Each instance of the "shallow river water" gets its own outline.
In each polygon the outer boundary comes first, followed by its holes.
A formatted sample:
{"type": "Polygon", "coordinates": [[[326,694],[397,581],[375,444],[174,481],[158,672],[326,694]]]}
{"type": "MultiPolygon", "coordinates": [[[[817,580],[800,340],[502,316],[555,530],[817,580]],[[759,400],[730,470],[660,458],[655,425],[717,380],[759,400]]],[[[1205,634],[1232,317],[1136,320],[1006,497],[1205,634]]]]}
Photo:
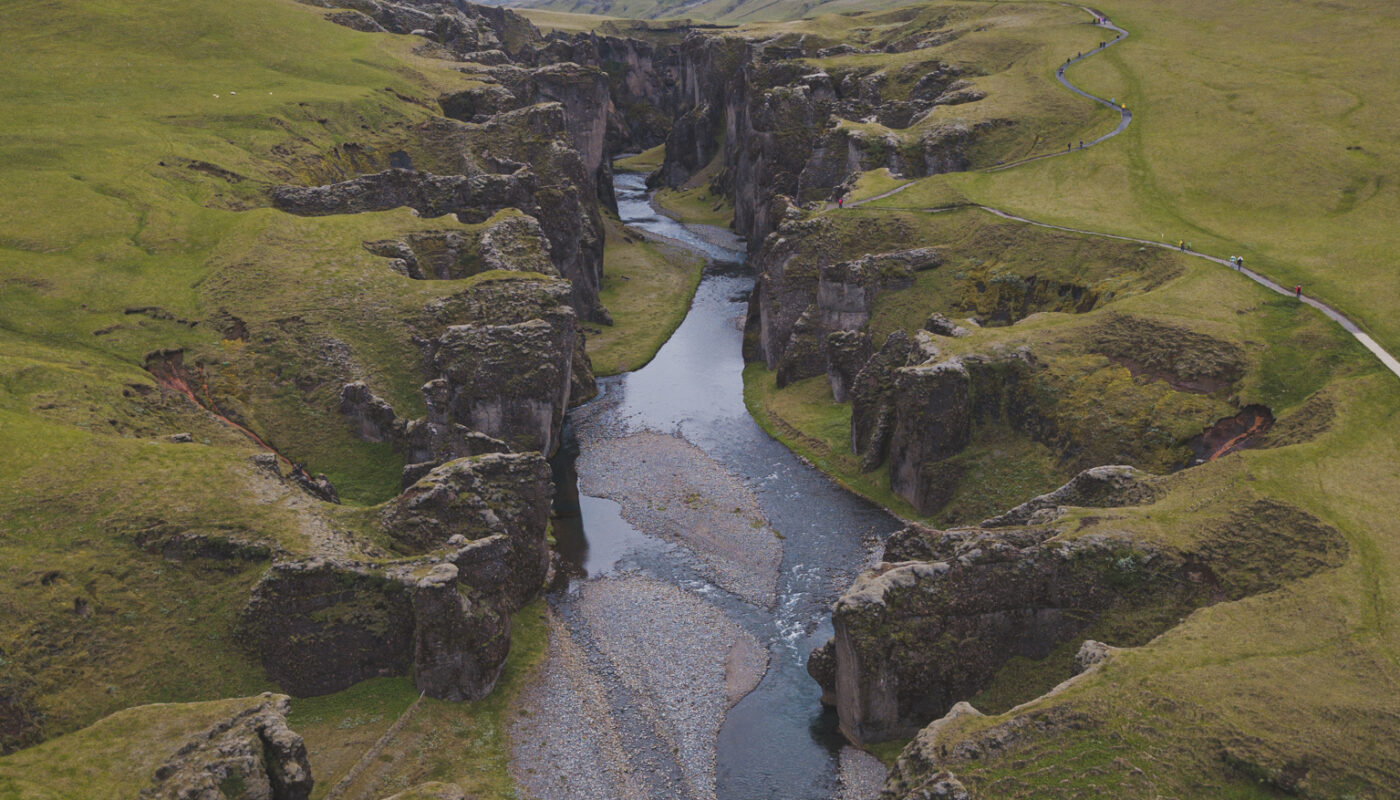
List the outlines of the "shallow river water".
{"type": "Polygon", "coordinates": [[[562,457],[556,460],[561,512],[570,513],[576,469],[578,514],[554,520],[558,548],[573,571],[568,588],[550,597],[555,636],[569,639],[552,647],[545,671],[526,697],[527,719],[515,729],[515,740],[568,735],[571,741],[516,747],[516,777],[544,800],[552,797],[867,798],[884,772],[872,758],[845,746],[804,667],[809,651],[830,636],[829,605],[867,563],[878,540],[899,526],[889,514],[839,488],[760,430],[743,403],[741,331],[754,278],[743,262],[742,243],[725,230],[688,228],[652,211],[640,175],[622,174],[615,179],[621,217],[630,225],[684,244],[711,259],[686,319],[650,364],[637,371],[600,381],[600,397],[570,414],[562,457]]]}

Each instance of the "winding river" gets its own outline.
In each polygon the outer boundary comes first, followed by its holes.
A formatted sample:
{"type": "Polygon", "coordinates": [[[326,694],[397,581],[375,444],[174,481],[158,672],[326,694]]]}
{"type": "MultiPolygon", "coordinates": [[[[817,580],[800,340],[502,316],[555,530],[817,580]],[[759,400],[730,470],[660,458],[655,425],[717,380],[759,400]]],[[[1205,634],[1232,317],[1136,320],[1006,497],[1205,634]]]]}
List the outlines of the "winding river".
{"type": "Polygon", "coordinates": [[[540,797],[823,798],[867,796],[884,774],[877,761],[845,745],[804,666],[809,651],[830,636],[829,606],[869,561],[878,540],[899,526],[893,516],[841,489],[763,432],[747,412],[743,400],[742,329],[754,276],[745,266],[742,242],[727,231],[682,225],[653,211],[640,174],[616,176],[620,215],[627,224],[701,253],[709,260],[688,316],[652,361],[640,370],[600,381],[600,397],[570,413],[557,474],[561,488],[554,534],[572,577],[550,599],[556,642],[526,706],[529,719],[550,718],[516,727],[515,740],[567,735],[596,741],[516,747],[516,777],[540,797]]]}

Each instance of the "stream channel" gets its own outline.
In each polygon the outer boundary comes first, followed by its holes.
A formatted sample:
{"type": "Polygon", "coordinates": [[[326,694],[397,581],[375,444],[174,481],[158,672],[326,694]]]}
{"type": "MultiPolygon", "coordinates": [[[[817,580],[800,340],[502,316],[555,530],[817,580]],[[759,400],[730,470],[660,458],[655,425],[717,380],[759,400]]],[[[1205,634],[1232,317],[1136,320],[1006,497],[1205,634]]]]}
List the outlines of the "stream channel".
{"type": "Polygon", "coordinates": [[[601,380],[598,398],[570,412],[555,469],[559,495],[553,531],[570,580],[550,596],[551,646],[541,674],[522,696],[523,714],[513,731],[516,778],[541,799],[599,797],[758,799],[868,797],[884,775],[874,758],[845,745],[805,668],[808,652],[831,636],[829,606],[868,563],[880,540],[900,524],[881,509],[841,489],[761,430],[743,405],[741,334],[754,275],[744,262],[743,242],[728,231],[680,224],[653,211],[641,175],[620,173],[614,181],[623,222],[705,255],[708,262],[687,317],[652,362],[637,371],[601,380]]]}

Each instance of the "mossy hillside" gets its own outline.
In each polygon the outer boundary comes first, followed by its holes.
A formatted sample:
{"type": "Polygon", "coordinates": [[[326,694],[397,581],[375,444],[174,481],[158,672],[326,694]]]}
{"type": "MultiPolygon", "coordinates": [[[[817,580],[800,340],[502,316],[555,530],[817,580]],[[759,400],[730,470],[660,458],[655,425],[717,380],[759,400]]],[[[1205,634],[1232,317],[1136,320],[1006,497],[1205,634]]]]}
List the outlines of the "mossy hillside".
{"type": "Polygon", "coordinates": [[[613,162],[614,170],[621,171],[650,173],[659,168],[664,161],[665,155],[665,147],[664,143],[643,152],[624,158],[619,158],[613,162]]]}
{"type": "Polygon", "coordinates": [[[133,798],[150,785],[155,771],[192,735],[200,732],[248,707],[253,697],[192,703],[146,705],[120,711],[82,730],[0,758],[0,796],[22,800],[55,800],[80,797],[100,800],[133,798]]]}
{"type": "Polygon", "coordinates": [[[293,553],[307,552],[312,536],[365,534],[374,520],[360,509],[326,507],[258,473],[247,460],[261,449],[140,369],[147,352],[181,348],[192,389],[313,471],[328,471],[349,503],[382,500],[397,488],[398,465],[386,446],[361,443],[335,411],[336,380],[362,376],[407,416],[421,411],[419,358],[408,332],[431,301],[495,281],[539,278],[485,274],[463,282],[412,282],[363,249],[361,242],[460,225],[401,212],[301,219],[263,208],[266,187],[283,182],[318,182],[381,166],[387,150],[417,147],[403,132],[434,115],[437,95],[473,84],[450,64],[414,55],[418,38],[362,34],[325,22],[321,10],[284,0],[256,0],[235,8],[204,1],[163,9],[121,3],[65,2],[7,16],[3,127],[0,210],[0,432],[4,562],[14,578],[1,595],[6,746],[64,732],[119,708],[152,701],[212,698],[267,689],[261,671],[232,640],[236,616],[266,560],[209,560],[176,547],[167,561],[158,552],[185,536],[239,540],[293,553]],[[178,431],[192,434],[190,445],[167,440],[178,431]]]}
{"type": "Polygon", "coordinates": [[[642,235],[609,218],[604,256],[604,276],[599,298],[612,312],[613,326],[587,329],[586,346],[596,375],[600,377],[638,369],[650,360],[685,318],[704,266],[704,259],[665,244],[646,240],[642,235]]]}
{"type": "MultiPolygon", "coordinates": [[[[1281,497],[1338,526],[1351,545],[1345,565],[1240,601],[1200,609],[1151,643],[1121,655],[1096,676],[1067,694],[1035,702],[1031,708],[1050,713],[1084,714],[1092,723],[1057,728],[1053,740],[1030,737],[1002,757],[960,766],[957,772],[980,790],[1011,796],[1034,796],[1080,771],[1062,755],[1097,742],[1129,766],[1106,767],[1084,781],[1085,796],[1106,797],[1131,793],[1206,794],[1257,782],[1258,775],[1305,774],[1309,793],[1324,796],[1383,796],[1397,752],[1381,731],[1394,709],[1393,695],[1378,688],[1393,680],[1389,663],[1396,647],[1395,634],[1383,621],[1396,581],[1383,564],[1394,555],[1384,516],[1395,512],[1389,493],[1390,473],[1372,471],[1396,455],[1384,432],[1394,428],[1394,415],[1376,403],[1397,393],[1383,375],[1340,380],[1332,388],[1342,409],[1331,429],[1307,444],[1248,452],[1180,474],[1172,492],[1151,507],[1115,510],[1098,526],[1126,527],[1165,544],[1188,545],[1199,538],[1202,522],[1237,509],[1259,496],[1281,497]],[[1150,760],[1135,734],[1152,739],[1150,760]]],[[[1005,716],[960,725],[964,734],[1005,721],[1005,716]]]]}
{"type": "MultiPolygon", "coordinates": [[[[1062,148],[1065,142],[1094,138],[1111,130],[1117,119],[1106,109],[1098,108],[1056,88],[1052,74],[1065,55],[1094,48],[1105,36],[1080,9],[1046,4],[1024,3],[1014,4],[940,3],[831,21],[845,24],[846,31],[832,31],[837,40],[866,46],[877,52],[845,54],[807,60],[836,77],[847,72],[881,75],[884,80],[882,96],[901,100],[919,79],[942,63],[962,71],[962,79],[986,96],[974,102],[939,105],[905,129],[892,129],[874,122],[843,120],[840,126],[865,142],[864,148],[891,146],[916,154],[920,138],[948,129],[985,125],[968,154],[974,169],[1062,148]],[[932,37],[933,45],[896,53],[881,53],[886,45],[932,37]]],[[[782,24],[795,30],[818,29],[823,19],[782,24]]],[[[753,32],[778,27],[751,26],[753,32]]]]}
{"type": "MultiPolygon", "coordinates": [[[[542,601],[535,601],[512,616],[511,650],[497,688],[485,700],[469,703],[453,703],[426,698],[379,759],[371,762],[350,786],[350,792],[379,798],[423,782],[433,780],[459,784],[472,797],[508,800],[517,796],[508,769],[510,746],[508,733],[512,703],[542,663],[547,642],[546,610],[542,601]]],[[[388,678],[366,681],[347,690],[327,696],[294,700],[288,723],[304,737],[317,783],[312,798],[321,798],[349,772],[362,756],[419,696],[407,678],[388,678]]]]}
{"type": "Polygon", "coordinates": [[[1248,2],[1160,4],[1127,0],[1103,9],[1135,35],[1107,52],[1072,68],[1068,76],[1090,92],[1127,100],[1136,117],[1126,134],[1090,151],[998,173],[957,175],[953,185],[976,201],[1057,223],[1172,242],[1183,238],[1205,253],[1246,256],[1246,263],[1287,285],[1296,283],[1360,321],[1391,351],[1400,346],[1388,247],[1390,223],[1400,212],[1400,196],[1384,176],[1395,173],[1400,153],[1388,133],[1393,122],[1382,110],[1396,106],[1395,85],[1380,66],[1395,59],[1398,21],[1391,5],[1373,0],[1353,0],[1328,8],[1300,5],[1270,10],[1248,2]]]}
{"type": "Polygon", "coordinates": [[[716,154],[709,164],[696,172],[678,188],[663,187],[654,196],[655,205],[669,215],[683,222],[729,227],[733,219],[734,210],[731,200],[722,193],[714,191],[711,184],[723,169],[724,143],[722,139],[716,146],[716,154]]]}

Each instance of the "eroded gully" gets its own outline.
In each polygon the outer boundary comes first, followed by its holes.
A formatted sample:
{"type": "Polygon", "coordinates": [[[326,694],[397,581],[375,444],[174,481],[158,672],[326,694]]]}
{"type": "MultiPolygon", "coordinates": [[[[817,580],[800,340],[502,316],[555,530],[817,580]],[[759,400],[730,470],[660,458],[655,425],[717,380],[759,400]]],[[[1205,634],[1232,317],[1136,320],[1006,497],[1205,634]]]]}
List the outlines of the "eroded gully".
{"type": "Polygon", "coordinates": [[[569,414],[564,458],[557,465],[561,497],[554,532],[571,574],[567,586],[550,596],[551,647],[539,676],[525,692],[512,732],[515,777],[528,792],[542,798],[873,798],[885,771],[872,757],[843,745],[833,716],[819,705],[819,689],[804,670],[807,654],[830,635],[829,606],[869,561],[878,540],[899,526],[885,511],[843,491],[764,433],[745,410],[742,393],[742,326],[754,278],[743,263],[742,243],[725,230],[687,228],[652,211],[640,175],[620,174],[615,181],[623,221],[704,254],[710,260],[687,317],[651,363],[635,372],[600,381],[600,397],[569,414]],[[577,516],[569,515],[575,481],[577,516]]]}

